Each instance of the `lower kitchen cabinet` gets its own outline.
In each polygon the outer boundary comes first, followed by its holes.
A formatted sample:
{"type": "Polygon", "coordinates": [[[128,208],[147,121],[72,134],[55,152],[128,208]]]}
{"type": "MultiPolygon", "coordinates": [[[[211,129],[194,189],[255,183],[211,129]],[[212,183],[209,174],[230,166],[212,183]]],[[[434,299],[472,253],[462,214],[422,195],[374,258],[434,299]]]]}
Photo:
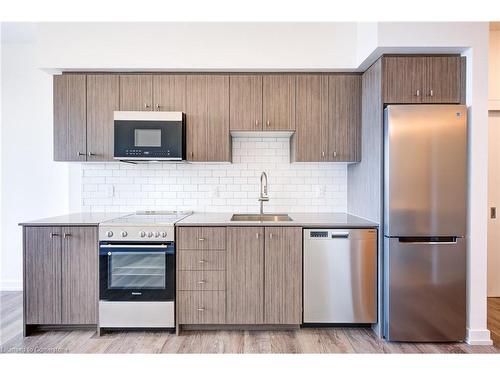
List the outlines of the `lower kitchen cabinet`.
{"type": "Polygon", "coordinates": [[[296,325],[301,324],[302,310],[302,231],[300,227],[228,227],[227,232],[227,314],[226,321],[230,324],[249,324],[296,325]]]}
{"type": "Polygon", "coordinates": [[[207,228],[201,227],[182,227],[177,229],[177,321],[179,325],[218,324],[243,325],[300,325],[302,320],[302,229],[298,227],[231,226],[226,228],[211,228],[212,237],[224,233],[226,238],[224,251],[220,249],[221,241],[212,242],[218,244],[217,249],[205,248],[204,241],[196,242],[202,233],[208,233],[207,228]],[[192,249],[197,246],[204,249],[192,249]]]}
{"type": "Polygon", "coordinates": [[[302,229],[299,227],[265,227],[264,282],[264,324],[300,324],[302,320],[302,229]]]}
{"type": "Polygon", "coordinates": [[[231,324],[263,324],[264,302],[264,227],[228,227],[227,233],[227,322],[231,324]]]}
{"type": "Polygon", "coordinates": [[[177,296],[178,312],[178,317],[177,317],[179,324],[225,324],[225,291],[180,291],[177,296]]]}
{"type": "Polygon", "coordinates": [[[61,287],[61,227],[24,227],[24,324],[61,324],[61,308],[62,304],[61,287]]]}
{"type": "Polygon", "coordinates": [[[67,324],[78,325],[97,324],[98,283],[97,276],[98,268],[97,227],[37,227],[27,226],[23,228],[24,246],[24,325],[50,325],[67,324]]]}

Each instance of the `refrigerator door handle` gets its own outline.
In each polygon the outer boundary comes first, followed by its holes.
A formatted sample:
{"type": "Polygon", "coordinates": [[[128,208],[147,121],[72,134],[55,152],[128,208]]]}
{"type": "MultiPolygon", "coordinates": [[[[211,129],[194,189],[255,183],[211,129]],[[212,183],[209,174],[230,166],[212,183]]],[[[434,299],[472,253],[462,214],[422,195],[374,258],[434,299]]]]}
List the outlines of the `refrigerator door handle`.
{"type": "Polygon", "coordinates": [[[435,245],[452,245],[457,244],[457,237],[451,236],[444,237],[399,237],[398,242],[406,244],[414,244],[419,245],[417,244],[430,245],[428,244],[435,245]]]}

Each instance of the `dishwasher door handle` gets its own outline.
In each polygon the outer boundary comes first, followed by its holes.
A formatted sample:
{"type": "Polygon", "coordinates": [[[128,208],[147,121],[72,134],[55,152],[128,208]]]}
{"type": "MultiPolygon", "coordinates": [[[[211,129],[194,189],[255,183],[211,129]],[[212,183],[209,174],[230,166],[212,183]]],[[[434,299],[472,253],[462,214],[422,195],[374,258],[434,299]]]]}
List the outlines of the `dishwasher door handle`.
{"type": "Polygon", "coordinates": [[[331,238],[333,239],[338,238],[349,238],[349,232],[335,232],[331,234],[331,238]]]}

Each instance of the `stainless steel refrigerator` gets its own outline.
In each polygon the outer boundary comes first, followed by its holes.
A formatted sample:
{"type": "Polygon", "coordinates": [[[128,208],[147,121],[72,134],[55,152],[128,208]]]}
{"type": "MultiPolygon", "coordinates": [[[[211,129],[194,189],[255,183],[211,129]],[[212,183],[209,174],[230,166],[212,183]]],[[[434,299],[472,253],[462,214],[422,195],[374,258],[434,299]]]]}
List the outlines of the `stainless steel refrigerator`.
{"type": "Polygon", "coordinates": [[[460,341],[465,340],[466,324],[466,218],[467,202],[467,114],[466,107],[461,105],[389,105],[384,112],[384,308],[384,334],[387,340],[419,342],[460,341]]]}

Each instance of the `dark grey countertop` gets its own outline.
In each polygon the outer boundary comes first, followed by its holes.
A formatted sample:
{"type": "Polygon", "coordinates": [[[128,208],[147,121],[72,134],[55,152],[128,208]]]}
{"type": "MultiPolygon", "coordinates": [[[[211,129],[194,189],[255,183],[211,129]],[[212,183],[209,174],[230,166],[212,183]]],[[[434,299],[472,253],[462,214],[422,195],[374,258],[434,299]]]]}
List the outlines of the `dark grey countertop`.
{"type": "Polygon", "coordinates": [[[79,213],[74,213],[28,221],[20,223],[18,225],[25,226],[48,226],[52,225],[57,226],[92,226],[97,225],[101,223],[118,217],[126,215],[128,213],[117,213],[87,212],[81,212],[79,213]]]}
{"type": "MultiPolygon", "coordinates": [[[[290,213],[291,221],[283,221],[279,222],[267,221],[263,222],[247,221],[231,221],[231,217],[233,213],[195,213],[183,219],[176,223],[177,226],[289,226],[314,227],[318,228],[322,227],[349,228],[374,228],[379,227],[377,223],[352,215],[345,213],[290,213]]],[[[28,221],[18,224],[22,226],[93,226],[129,214],[127,213],[101,213],[103,212],[85,213],[82,212],[28,221]]]]}
{"type": "Polygon", "coordinates": [[[226,226],[286,226],[319,227],[356,228],[374,228],[379,227],[377,223],[352,215],[345,213],[290,213],[289,215],[293,221],[279,221],[275,222],[271,221],[260,222],[250,221],[231,221],[231,217],[234,213],[194,213],[178,222],[176,226],[195,226],[199,225],[226,226]]]}

